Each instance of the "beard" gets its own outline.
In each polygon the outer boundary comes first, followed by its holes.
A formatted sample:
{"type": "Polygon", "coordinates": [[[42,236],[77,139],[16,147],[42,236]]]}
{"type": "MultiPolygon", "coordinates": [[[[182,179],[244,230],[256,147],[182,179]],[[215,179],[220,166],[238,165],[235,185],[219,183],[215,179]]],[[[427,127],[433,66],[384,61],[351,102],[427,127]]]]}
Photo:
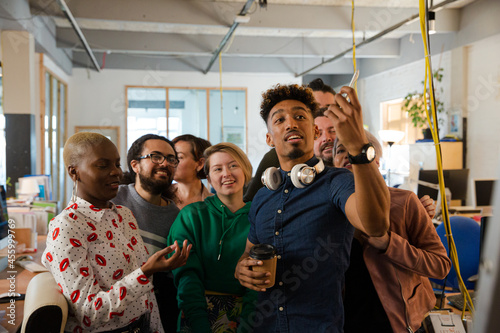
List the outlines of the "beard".
{"type": "Polygon", "coordinates": [[[321,158],[323,161],[325,165],[325,166],[332,167],[333,167],[333,157],[331,156],[325,157],[324,155],[322,156],[321,157],[321,158]]]}
{"type": "Polygon", "coordinates": [[[298,148],[293,148],[287,155],[288,158],[292,160],[297,159],[305,155],[304,151],[298,148]]]}
{"type": "Polygon", "coordinates": [[[140,173],[138,174],[141,186],[145,191],[154,195],[158,195],[166,192],[170,187],[173,178],[171,173],[167,170],[162,170],[168,172],[168,177],[165,179],[155,179],[147,176],[140,173]]]}
{"type": "Polygon", "coordinates": [[[326,143],[320,146],[320,156],[326,166],[333,167],[333,151],[332,143],[326,143]],[[324,152],[326,147],[329,147],[330,153],[327,157],[324,152]]]}

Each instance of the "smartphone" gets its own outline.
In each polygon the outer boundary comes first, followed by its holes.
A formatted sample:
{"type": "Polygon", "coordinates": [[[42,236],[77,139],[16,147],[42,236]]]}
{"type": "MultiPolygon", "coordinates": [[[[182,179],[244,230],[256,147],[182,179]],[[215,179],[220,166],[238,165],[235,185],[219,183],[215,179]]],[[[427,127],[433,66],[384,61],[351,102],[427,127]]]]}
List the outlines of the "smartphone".
{"type": "MultiPolygon", "coordinates": [[[[359,76],[359,70],[356,70],[349,84],[349,87],[354,88],[354,86],[359,76]]],[[[345,93],[340,94],[345,98],[347,98],[347,94],[345,93]]],[[[349,99],[348,102],[350,102],[349,99]]]]}

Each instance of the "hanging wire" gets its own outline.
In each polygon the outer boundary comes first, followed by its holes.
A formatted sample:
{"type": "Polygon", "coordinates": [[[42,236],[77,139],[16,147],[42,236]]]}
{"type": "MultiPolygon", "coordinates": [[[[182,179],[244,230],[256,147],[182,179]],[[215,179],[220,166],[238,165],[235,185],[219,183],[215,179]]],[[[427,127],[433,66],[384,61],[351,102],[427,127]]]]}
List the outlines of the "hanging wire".
{"type": "Polygon", "coordinates": [[[222,52],[220,52],[219,55],[219,67],[220,87],[220,97],[221,117],[221,142],[224,141],[224,128],[223,124],[224,124],[223,104],[223,94],[222,75],[222,52]]]}
{"type": "Polygon", "coordinates": [[[471,311],[471,315],[474,316],[474,306],[470,295],[460,274],[458,255],[451,228],[449,217],[448,205],[446,199],[445,187],[443,173],[441,146],[439,136],[437,115],[435,101],[435,97],[431,62],[429,48],[430,50],[428,22],[428,9],[426,0],[419,0],[419,12],[421,32],[424,46],[425,56],[424,105],[425,110],[429,127],[431,131],[436,151],[437,166],[442,207],[443,217],[443,222],[445,227],[449,251],[451,260],[455,269],[457,278],[459,283],[460,290],[464,298],[466,306],[462,309],[462,320],[465,316],[465,311],[468,307],[471,311]],[[428,95],[430,99],[430,104],[431,108],[430,113],[427,107],[427,83],[429,83],[429,88],[428,95]]]}
{"type": "MultiPolygon", "coordinates": [[[[352,43],[353,47],[352,47],[353,67],[353,72],[355,73],[357,69],[356,58],[356,51],[355,32],[355,26],[354,13],[355,9],[354,0],[352,0],[351,3],[352,7],[351,14],[351,19],[352,39],[352,43]]],[[[354,88],[357,93],[357,82],[356,80],[354,87],[354,88]]]]}

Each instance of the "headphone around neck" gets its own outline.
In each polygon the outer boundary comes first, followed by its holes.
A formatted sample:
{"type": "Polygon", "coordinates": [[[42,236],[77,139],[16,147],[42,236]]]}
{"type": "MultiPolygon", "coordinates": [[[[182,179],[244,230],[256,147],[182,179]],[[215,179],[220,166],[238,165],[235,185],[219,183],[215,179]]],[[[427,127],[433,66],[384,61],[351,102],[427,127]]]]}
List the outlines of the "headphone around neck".
{"type": "MultiPolygon", "coordinates": [[[[322,159],[319,159],[319,162],[315,166],[311,167],[303,163],[295,165],[292,169],[290,173],[291,180],[293,184],[296,188],[303,188],[311,184],[314,180],[317,174],[321,173],[325,169],[322,159]]],[[[281,172],[280,174],[279,168],[274,167],[270,167],[265,170],[261,176],[261,180],[264,186],[273,191],[277,189],[281,185],[282,181],[281,172]]]]}

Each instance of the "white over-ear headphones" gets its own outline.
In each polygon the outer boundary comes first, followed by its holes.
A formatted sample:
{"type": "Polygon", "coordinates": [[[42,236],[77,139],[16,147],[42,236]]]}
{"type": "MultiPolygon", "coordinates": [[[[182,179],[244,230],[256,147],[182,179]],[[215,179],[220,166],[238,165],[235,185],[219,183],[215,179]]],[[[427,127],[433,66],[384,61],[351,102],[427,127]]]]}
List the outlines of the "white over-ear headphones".
{"type": "MultiPolygon", "coordinates": [[[[319,161],[314,167],[311,167],[306,164],[298,164],[293,167],[290,173],[290,175],[293,185],[298,188],[303,188],[311,184],[314,180],[317,174],[321,173],[324,169],[324,164],[321,158],[319,161]]],[[[278,168],[274,167],[270,167],[265,170],[261,177],[261,180],[264,186],[271,190],[275,190],[281,185],[282,181],[281,173],[278,168]]]]}

